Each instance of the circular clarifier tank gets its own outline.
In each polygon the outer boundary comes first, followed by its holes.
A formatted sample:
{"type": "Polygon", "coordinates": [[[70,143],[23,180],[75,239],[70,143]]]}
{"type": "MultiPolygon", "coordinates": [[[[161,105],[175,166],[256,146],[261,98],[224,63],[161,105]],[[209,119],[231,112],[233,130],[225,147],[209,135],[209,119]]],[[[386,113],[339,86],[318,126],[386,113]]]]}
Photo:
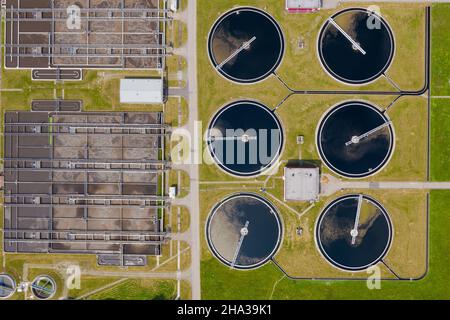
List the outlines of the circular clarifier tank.
{"type": "Polygon", "coordinates": [[[243,177],[256,176],[271,167],[279,157],[281,153],[283,142],[283,135],[281,123],[272,111],[265,106],[258,102],[245,100],[232,103],[221,109],[213,118],[208,128],[207,137],[208,148],[215,162],[226,172],[233,175],[243,177]]]}
{"type": "Polygon", "coordinates": [[[389,160],[393,150],[394,132],[392,124],[389,118],[376,107],[365,102],[355,101],[349,101],[341,104],[331,109],[323,118],[318,128],[317,135],[317,144],[319,153],[322,159],[331,170],[340,175],[350,178],[362,178],[373,174],[382,169],[389,160]]]}
{"type": "Polygon", "coordinates": [[[56,284],[54,280],[50,276],[46,275],[43,275],[36,277],[33,281],[31,285],[31,289],[34,296],[39,299],[44,300],[52,298],[56,292],[56,284]]]}
{"type": "Polygon", "coordinates": [[[208,42],[208,50],[211,62],[218,72],[226,78],[232,81],[240,83],[253,83],[262,80],[271,74],[278,66],[282,59],[284,51],[284,39],[281,29],[275,20],[267,13],[259,9],[247,7],[240,7],[232,10],[221,16],[213,26],[210,32],[208,42]]]}
{"type": "Polygon", "coordinates": [[[319,218],[316,228],[316,240],[319,248],[324,257],[332,264],[337,267],[349,271],[358,271],[363,270],[379,262],[388,252],[392,239],[392,225],[386,210],[376,201],[369,197],[361,195],[347,195],[334,201],[325,208],[319,218]]]}
{"type": "Polygon", "coordinates": [[[212,252],[220,261],[228,266],[238,269],[251,269],[259,267],[268,261],[275,253],[279,247],[282,235],[282,227],[279,216],[275,208],[266,200],[256,194],[244,193],[230,196],[216,205],[208,218],[206,228],[206,233],[208,244],[212,252]]]}
{"type": "Polygon", "coordinates": [[[0,274],[0,299],[7,299],[11,297],[15,292],[16,288],[16,284],[14,280],[10,275],[6,274],[0,274]]]}
{"type": "Polygon", "coordinates": [[[364,84],[375,80],[383,74],[389,67],[392,61],[394,54],[394,39],[392,31],[386,21],[380,16],[375,13],[365,9],[355,8],[351,8],[338,12],[327,20],[321,30],[318,41],[318,51],[320,60],[324,68],[334,77],[338,80],[350,84],[364,84]]]}

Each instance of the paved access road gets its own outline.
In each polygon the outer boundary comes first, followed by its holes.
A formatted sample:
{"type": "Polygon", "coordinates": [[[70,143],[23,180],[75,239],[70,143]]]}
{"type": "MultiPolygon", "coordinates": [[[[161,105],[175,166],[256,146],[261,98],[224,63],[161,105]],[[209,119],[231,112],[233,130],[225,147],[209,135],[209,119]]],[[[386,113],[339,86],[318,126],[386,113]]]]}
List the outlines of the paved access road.
{"type": "MultiPolygon", "coordinates": [[[[190,225],[191,239],[191,278],[192,300],[201,300],[200,273],[200,220],[199,197],[199,167],[195,162],[197,161],[192,161],[187,167],[190,178],[190,191],[188,208],[190,212],[191,221],[190,225]]],[[[189,119],[187,128],[192,135],[195,131],[195,128],[198,117],[197,75],[197,1],[191,0],[182,0],[188,1],[187,14],[187,28],[188,32],[187,47],[188,81],[189,97],[189,119]]],[[[195,154],[202,156],[201,145],[196,146],[195,143],[191,146],[192,160],[195,154]]]]}

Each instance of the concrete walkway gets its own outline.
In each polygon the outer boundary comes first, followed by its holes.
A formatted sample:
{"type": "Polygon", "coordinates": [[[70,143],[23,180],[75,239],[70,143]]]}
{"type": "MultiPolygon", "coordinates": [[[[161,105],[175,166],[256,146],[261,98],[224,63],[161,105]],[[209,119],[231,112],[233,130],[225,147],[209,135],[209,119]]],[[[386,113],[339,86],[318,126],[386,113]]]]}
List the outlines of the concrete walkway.
{"type": "Polygon", "coordinates": [[[389,181],[383,182],[374,181],[376,182],[366,181],[343,181],[330,175],[323,175],[321,181],[321,195],[325,196],[329,196],[342,190],[365,189],[386,189],[409,190],[413,189],[422,190],[450,190],[450,182],[437,182],[415,181],[389,181]]]}
{"type": "Polygon", "coordinates": [[[364,1],[350,0],[324,0],[322,9],[326,10],[329,9],[336,9],[340,4],[347,3],[360,3],[363,5],[371,5],[375,3],[380,3],[378,4],[385,3],[422,3],[426,4],[437,3],[450,3],[450,0],[369,0],[364,1]]]}
{"type": "Polygon", "coordinates": [[[450,182],[342,182],[340,185],[342,189],[412,189],[435,190],[450,190],[450,182]]]}
{"type": "Polygon", "coordinates": [[[182,88],[174,88],[172,87],[168,89],[168,95],[172,97],[182,97],[188,100],[189,98],[189,89],[188,87],[182,88]]]}
{"type": "Polygon", "coordinates": [[[82,272],[83,275],[93,276],[108,277],[125,277],[129,278],[150,279],[189,279],[190,275],[190,271],[188,270],[180,272],[132,272],[128,270],[124,271],[101,271],[93,269],[83,269],[82,272]]]}
{"type": "MultiPolygon", "coordinates": [[[[375,0],[365,1],[345,0],[340,0],[339,3],[369,3],[367,4],[376,3],[422,3],[426,4],[437,3],[450,3],[450,0],[375,0]]],[[[324,2],[328,2],[329,1],[325,0],[324,2]]],[[[333,1],[331,2],[337,2],[335,1],[331,0],[333,1]]]]}

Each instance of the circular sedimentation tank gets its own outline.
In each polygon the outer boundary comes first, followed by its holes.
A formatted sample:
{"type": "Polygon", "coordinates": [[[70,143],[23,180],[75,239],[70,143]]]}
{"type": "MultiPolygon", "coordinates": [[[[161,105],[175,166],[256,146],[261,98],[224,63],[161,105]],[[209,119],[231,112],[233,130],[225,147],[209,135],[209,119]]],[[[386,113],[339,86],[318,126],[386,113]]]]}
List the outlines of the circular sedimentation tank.
{"type": "Polygon", "coordinates": [[[213,26],[209,34],[208,45],[208,51],[210,59],[215,69],[223,76],[229,80],[239,83],[252,83],[260,81],[264,79],[277,69],[282,59],[284,51],[284,39],[281,28],[275,20],[267,13],[259,9],[250,7],[240,7],[227,12],[220,17],[213,26]]]}
{"type": "Polygon", "coordinates": [[[383,168],[389,160],[392,154],[394,146],[394,132],[392,123],[385,113],[383,113],[376,107],[368,103],[359,101],[349,101],[341,104],[333,108],[325,114],[320,123],[317,132],[317,145],[320,156],[324,162],[331,170],[340,175],[350,178],[362,178],[374,174],[383,168]]]}
{"type": "Polygon", "coordinates": [[[245,100],[235,102],[228,105],[218,111],[211,121],[207,133],[207,138],[208,148],[212,157],[222,170],[230,174],[241,177],[248,177],[258,175],[273,166],[280,156],[283,144],[283,133],[280,121],[272,111],[260,103],[253,101],[245,100]]]}
{"type": "Polygon", "coordinates": [[[391,222],[387,212],[377,201],[367,196],[359,195],[356,194],[344,196],[335,200],[326,207],[322,212],[316,225],[316,241],[321,253],[331,264],[341,269],[349,271],[360,271],[378,263],[387,253],[391,244],[393,235],[391,222]]]}
{"type": "Polygon", "coordinates": [[[42,275],[37,277],[33,280],[33,281],[31,285],[31,290],[34,296],[39,299],[44,300],[51,299],[54,295],[56,292],[56,284],[54,280],[50,276],[46,275],[42,275]]]}
{"type": "Polygon", "coordinates": [[[16,284],[14,280],[10,275],[6,274],[0,274],[0,299],[7,299],[11,297],[15,292],[16,288],[16,284]]]}
{"type": "Polygon", "coordinates": [[[375,80],[383,74],[389,67],[393,59],[395,48],[394,37],[391,29],[385,20],[379,15],[366,9],[358,8],[350,8],[339,12],[327,19],[320,32],[318,42],[318,52],[321,63],[327,72],[336,79],[345,83],[358,85],[368,83],[375,80]]]}
{"type": "Polygon", "coordinates": [[[246,193],[232,195],[216,205],[210,214],[207,221],[206,228],[206,236],[209,247],[212,253],[223,263],[228,266],[238,269],[254,269],[266,263],[276,252],[279,247],[282,236],[282,226],[279,215],[274,206],[269,202],[256,194],[246,193]]]}

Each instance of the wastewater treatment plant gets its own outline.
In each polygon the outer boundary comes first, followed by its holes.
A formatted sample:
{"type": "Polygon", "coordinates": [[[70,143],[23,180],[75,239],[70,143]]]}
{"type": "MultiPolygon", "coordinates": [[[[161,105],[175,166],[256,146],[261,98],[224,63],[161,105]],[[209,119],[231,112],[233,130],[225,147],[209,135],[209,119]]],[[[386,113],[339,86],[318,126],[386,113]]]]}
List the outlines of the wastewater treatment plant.
{"type": "Polygon", "coordinates": [[[450,42],[450,1],[391,1],[387,2],[296,0],[1,0],[1,49],[0,104],[2,120],[0,180],[1,204],[0,300],[185,300],[233,300],[450,299],[450,276],[448,252],[450,237],[446,230],[450,222],[450,141],[450,63],[447,52],[450,42]]]}

